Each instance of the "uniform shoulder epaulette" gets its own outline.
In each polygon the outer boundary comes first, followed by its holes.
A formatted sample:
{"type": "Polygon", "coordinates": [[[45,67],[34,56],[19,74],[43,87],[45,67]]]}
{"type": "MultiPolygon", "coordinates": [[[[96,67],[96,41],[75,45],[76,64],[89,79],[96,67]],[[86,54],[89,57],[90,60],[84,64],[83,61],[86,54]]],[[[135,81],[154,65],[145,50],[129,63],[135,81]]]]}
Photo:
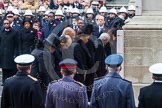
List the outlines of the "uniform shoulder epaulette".
{"type": "Polygon", "coordinates": [[[49,83],[55,83],[59,81],[60,80],[54,80],[49,83]]]}
{"type": "Polygon", "coordinates": [[[38,79],[30,75],[27,75],[28,77],[35,81],[38,81],[38,79]]]}
{"type": "Polygon", "coordinates": [[[127,82],[132,83],[132,82],[126,79],[121,79],[127,82]]]}
{"type": "Polygon", "coordinates": [[[95,81],[98,80],[102,79],[103,77],[104,76],[100,77],[94,78],[95,81]]]}
{"type": "Polygon", "coordinates": [[[82,83],[77,81],[74,82],[81,86],[86,86],[82,83]]]}
{"type": "Polygon", "coordinates": [[[13,76],[6,78],[9,79],[10,79],[16,76],[17,75],[13,75],[13,76]]]}

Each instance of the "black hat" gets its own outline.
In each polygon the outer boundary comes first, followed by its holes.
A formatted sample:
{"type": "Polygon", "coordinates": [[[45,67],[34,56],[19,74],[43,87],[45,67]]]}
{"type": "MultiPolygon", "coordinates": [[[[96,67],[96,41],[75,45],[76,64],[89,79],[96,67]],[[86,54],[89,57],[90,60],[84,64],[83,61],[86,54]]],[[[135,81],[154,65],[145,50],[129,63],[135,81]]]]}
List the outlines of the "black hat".
{"type": "Polygon", "coordinates": [[[63,36],[60,36],[60,42],[65,43],[66,43],[68,39],[65,35],[61,35],[63,36]]]}
{"type": "MultiPolygon", "coordinates": [[[[90,35],[93,33],[93,25],[91,24],[87,24],[86,26],[85,24],[85,28],[84,26],[82,30],[81,29],[82,33],[80,34],[90,35]]],[[[83,36],[85,35],[81,35],[83,36]]]]}
{"type": "Polygon", "coordinates": [[[23,24],[24,26],[25,22],[29,22],[31,26],[32,24],[32,20],[30,19],[25,19],[22,24],[23,24]]]}
{"type": "Polygon", "coordinates": [[[60,43],[60,39],[58,38],[56,34],[52,33],[45,39],[48,44],[56,48],[60,43]]]}

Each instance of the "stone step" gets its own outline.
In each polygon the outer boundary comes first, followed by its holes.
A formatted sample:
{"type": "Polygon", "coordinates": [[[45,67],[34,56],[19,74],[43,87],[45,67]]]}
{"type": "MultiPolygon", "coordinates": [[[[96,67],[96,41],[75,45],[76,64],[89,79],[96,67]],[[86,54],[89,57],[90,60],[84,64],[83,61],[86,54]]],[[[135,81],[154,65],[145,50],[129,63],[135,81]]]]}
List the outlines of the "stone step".
{"type": "MultiPolygon", "coordinates": [[[[162,22],[161,18],[162,20],[162,16],[161,14],[161,16],[156,16],[150,15],[149,17],[149,13],[143,13],[147,16],[136,16],[128,23],[124,26],[123,27],[124,30],[162,30],[162,22]]],[[[161,13],[162,14],[162,11],[161,13]]]]}
{"type": "Polygon", "coordinates": [[[144,16],[162,16],[162,11],[143,11],[142,14],[144,16]]]}

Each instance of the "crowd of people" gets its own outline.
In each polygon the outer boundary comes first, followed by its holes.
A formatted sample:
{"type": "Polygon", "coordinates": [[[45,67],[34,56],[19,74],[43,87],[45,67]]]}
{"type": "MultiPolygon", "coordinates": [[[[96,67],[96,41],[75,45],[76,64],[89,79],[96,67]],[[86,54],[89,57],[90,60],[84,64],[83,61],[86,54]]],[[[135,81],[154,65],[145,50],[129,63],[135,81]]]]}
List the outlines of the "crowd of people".
{"type": "MultiPolygon", "coordinates": [[[[91,100],[91,93],[93,97],[92,89],[95,77],[97,79],[102,77],[106,75],[109,70],[104,67],[106,66],[105,61],[106,57],[112,54],[116,54],[117,30],[121,30],[123,26],[132,19],[135,15],[135,8],[132,4],[127,9],[122,6],[118,12],[115,8],[109,10],[105,7],[104,2],[98,1],[88,1],[90,0],[82,1],[75,0],[73,1],[59,0],[49,1],[47,0],[42,3],[42,1],[37,2],[33,0],[28,0],[24,2],[15,0],[12,2],[6,0],[0,11],[0,68],[2,68],[2,79],[3,83],[2,86],[5,86],[6,79],[16,74],[16,76],[22,76],[16,73],[24,71],[28,73],[22,75],[26,75],[30,74],[32,79],[37,78],[39,83],[41,86],[41,90],[43,93],[42,99],[45,104],[45,97],[47,102],[46,108],[50,108],[53,104],[50,103],[51,99],[48,99],[48,93],[54,91],[47,90],[48,84],[50,89],[54,87],[49,85],[51,81],[59,80],[63,76],[61,75],[67,76],[71,75],[74,71],[74,76],[72,75],[75,80],[70,79],[66,78],[62,80],[61,84],[64,84],[64,80],[67,81],[78,81],[79,85],[85,84],[86,88],[87,89],[80,87],[85,91],[80,95],[86,98],[83,99],[91,100]],[[31,69],[29,63],[27,66],[22,63],[17,63],[17,68],[14,60],[16,56],[20,56],[24,54],[32,54],[35,58],[32,62],[31,69]],[[62,60],[63,61],[67,59],[71,59],[69,63],[64,64],[74,64],[66,66],[59,64],[62,60]],[[20,9],[24,11],[24,15],[20,14],[20,9]],[[6,11],[1,11],[1,10],[6,8],[6,11]],[[4,6],[8,3],[7,8],[4,6]],[[57,11],[53,11],[54,8],[57,11]],[[17,5],[17,3],[21,5],[17,5]],[[31,10],[38,10],[34,11],[31,10]]],[[[4,101],[2,101],[2,105],[5,105],[4,101]]],[[[10,107],[14,106],[13,102],[10,107]]],[[[83,106],[79,108],[87,108],[83,106]]],[[[76,84],[73,86],[77,88],[76,84]]],[[[8,108],[3,106],[2,108],[8,108]]]]}

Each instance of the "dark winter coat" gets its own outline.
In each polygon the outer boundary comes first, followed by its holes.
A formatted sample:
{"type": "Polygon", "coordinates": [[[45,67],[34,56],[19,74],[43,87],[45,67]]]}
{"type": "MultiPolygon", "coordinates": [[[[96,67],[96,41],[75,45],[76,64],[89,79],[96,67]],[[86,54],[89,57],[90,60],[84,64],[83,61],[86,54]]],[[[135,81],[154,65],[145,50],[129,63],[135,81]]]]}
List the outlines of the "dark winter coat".
{"type": "Polygon", "coordinates": [[[1,108],[43,108],[43,97],[42,93],[41,88],[36,78],[35,78],[31,76],[26,72],[16,72],[18,73],[14,76],[10,78],[9,78],[5,81],[3,89],[2,94],[1,108]]]}
{"type": "Polygon", "coordinates": [[[2,29],[0,32],[0,68],[11,69],[15,68],[14,57],[18,55],[18,36],[19,36],[18,32],[14,30],[11,28],[10,27],[10,31],[5,31],[5,29],[2,29]]]}
{"type": "Polygon", "coordinates": [[[35,47],[35,43],[37,40],[37,31],[35,29],[31,28],[29,29],[22,29],[20,32],[19,42],[19,46],[21,54],[30,54],[31,52],[35,47]]]}
{"type": "Polygon", "coordinates": [[[105,75],[106,73],[105,64],[105,60],[106,56],[105,49],[100,39],[98,39],[97,42],[98,44],[95,55],[95,61],[100,63],[99,64],[99,65],[96,73],[98,77],[101,77],[105,75]]]}

